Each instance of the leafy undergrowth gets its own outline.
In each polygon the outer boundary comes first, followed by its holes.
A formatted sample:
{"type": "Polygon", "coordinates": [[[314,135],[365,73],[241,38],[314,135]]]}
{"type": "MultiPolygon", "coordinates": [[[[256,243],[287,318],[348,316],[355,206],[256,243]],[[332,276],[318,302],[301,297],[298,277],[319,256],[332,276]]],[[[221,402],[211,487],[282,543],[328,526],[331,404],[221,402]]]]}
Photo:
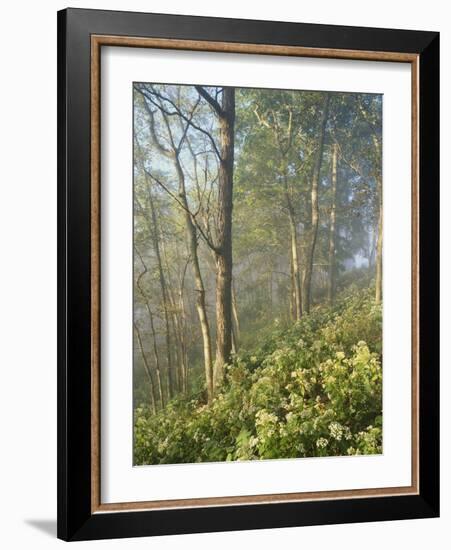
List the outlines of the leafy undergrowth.
{"type": "Polygon", "coordinates": [[[240,352],[226,369],[225,380],[218,395],[209,406],[203,402],[203,394],[172,400],[164,410],[152,415],[147,408],[140,407],[135,410],[135,464],[183,463],[365,454],[382,453],[382,369],[381,362],[382,318],[381,306],[375,305],[372,290],[359,290],[355,287],[343,293],[333,308],[319,307],[289,328],[276,326],[265,337],[263,346],[251,353],[240,352]]]}

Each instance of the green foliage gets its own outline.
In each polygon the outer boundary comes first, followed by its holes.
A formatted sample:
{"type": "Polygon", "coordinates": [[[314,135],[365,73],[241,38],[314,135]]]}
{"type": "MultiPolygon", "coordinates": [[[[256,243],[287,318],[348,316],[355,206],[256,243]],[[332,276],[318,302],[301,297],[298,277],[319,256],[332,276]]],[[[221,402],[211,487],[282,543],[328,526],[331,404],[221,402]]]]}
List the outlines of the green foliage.
{"type": "Polygon", "coordinates": [[[352,286],[341,295],[334,308],[318,307],[300,321],[288,327],[276,322],[260,347],[252,352],[240,352],[227,367],[225,381],[217,396],[210,405],[205,404],[203,391],[186,398],[176,398],[163,410],[153,416],[146,407],[135,408],[135,464],[182,463],[366,454],[382,453],[382,372],[381,359],[382,317],[381,306],[374,305],[372,288],[360,290],[352,286]]]}

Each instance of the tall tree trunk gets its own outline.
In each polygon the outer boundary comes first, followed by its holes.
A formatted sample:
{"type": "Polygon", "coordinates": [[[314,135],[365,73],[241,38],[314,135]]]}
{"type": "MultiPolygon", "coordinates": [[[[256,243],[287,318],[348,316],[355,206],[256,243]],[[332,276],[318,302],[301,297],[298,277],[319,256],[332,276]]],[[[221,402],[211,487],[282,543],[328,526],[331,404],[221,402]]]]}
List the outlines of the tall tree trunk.
{"type": "Polygon", "coordinates": [[[231,346],[231,350],[232,354],[236,354],[238,350],[237,345],[236,332],[232,322],[232,336],[231,341],[232,339],[231,346]]]}
{"type": "Polygon", "coordinates": [[[157,384],[160,403],[162,408],[166,407],[165,406],[164,394],[163,392],[162,377],[160,365],[160,361],[159,357],[158,350],[155,327],[153,317],[149,304],[147,303],[148,312],[149,314],[151,331],[152,335],[153,345],[153,353],[155,361],[155,367],[157,379],[157,384]]]}
{"type": "Polygon", "coordinates": [[[375,259],[377,242],[377,228],[375,223],[374,227],[371,227],[368,233],[368,249],[367,251],[368,267],[370,271],[373,268],[375,259]]]}
{"type": "Polygon", "coordinates": [[[382,261],[383,233],[383,200],[382,177],[382,137],[375,130],[374,126],[369,119],[367,112],[360,103],[360,110],[364,117],[368,121],[372,134],[372,139],[377,162],[374,174],[376,180],[378,204],[379,208],[376,251],[376,263],[375,302],[379,304],[382,300],[382,286],[383,268],[382,261]]]}
{"type": "Polygon", "coordinates": [[[336,277],[336,261],[335,257],[336,253],[336,211],[337,189],[337,165],[338,147],[335,142],[332,149],[331,189],[331,206],[330,217],[328,261],[329,265],[328,282],[328,300],[330,305],[333,305],[335,297],[336,277]]]}
{"type": "Polygon", "coordinates": [[[296,217],[288,182],[288,173],[289,155],[293,145],[293,139],[295,132],[295,126],[293,123],[293,111],[289,109],[288,116],[288,123],[286,129],[282,133],[279,123],[274,121],[272,123],[263,115],[259,114],[257,107],[254,111],[259,123],[271,130],[278,148],[280,157],[280,174],[283,180],[285,200],[288,212],[290,232],[290,262],[291,270],[290,307],[290,317],[295,321],[301,318],[303,309],[302,304],[302,295],[300,265],[296,217]]]}
{"type": "Polygon", "coordinates": [[[296,219],[294,206],[293,205],[288,184],[287,165],[286,158],[283,162],[284,165],[282,171],[283,171],[284,191],[288,214],[290,231],[290,247],[292,278],[292,292],[293,302],[292,306],[293,318],[296,321],[300,319],[302,315],[301,284],[300,275],[300,264],[298,250],[298,240],[296,219]]]}
{"type": "Polygon", "coordinates": [[[183,357],[183,387],[182,389],[184,394],[186,395],[188,391],[188,372],[189,368],[188,361],[187,345],[186,338],[186,319],[185,302],[183,294],[183,289],[184,288],[180,287],[179,292],[179,306],[181,314],[180,324],[181,340],[181,350],[183,357]]]}
{"type": "MultiPolygon", "coordinates": [[[[180,349],[182,357],[182,392],[186,395],[188,391],[188,372],[189,368],[188,361],[186,322],[186,317],[185,298],[184,293],[186,272],[189,264],[189,258],[186,262],[181,277],[179,274],[178,297],[178,307],[179,315],[177,315],[180,338],[180,349]]],[[[177,258],[180,258],[178,246],[176,246],[177,254],[177,258]]]]}
{"type": "MultiPolygon", "coordinates": [[[[167,371],[167,401],[173,396],[173,382],[171,344],[171,339],[169,326],[168,305],[168,298],[167,287],[162,262],[159,240],[159,226],[149,176],[145,168],[141,148],[138,140],[135,138],[135,143],[138,153],[137,158],[140,164],[147,183],[148,193],[148,200],[151,212],[151,219],[145,216],[146,223],[148,227],[154,250],[157,257],[159,279],[163,300],[163,304],[165,328],[167,371]]],[[[154,329],[153,317],[148,300],[143,290],[140,289],[142,294],[145,299],[147,306],[151,323],[154,343],[155,357],[158,358],[155,328],[154,329]]],[[[162,376],[159,359],[157,359],[157,374],[161,404],[163,408],[165,406],[162,388],[162,376]]],[[[143,261],[142,256],[138,253],[141,261],[147,272],[147,267],[143,261]]]]}
{"type": "Polygon", "coordinates": [[[174,395],[174,380],[173,365],[171,349],[170,322],[169,315],[169,303],[166,280],[164,272],[160,248],[158,220],[151,190],[149,185],[149,199],[153,229],[152,233],[154,249],[157,259],[159,279],[162,293],[163,303],[163,309],[165,328],[167,367],[167,388],[168,400],[174,395]]]}
{"type": "Polygon", "coordinates": [[[222,107],[219,115],[220,137],[220,157],[218,176],[218,205],[217,228],[216,273],[216,356],[214,372],[214,383],[215,387],[222,382],[224,365],[229,362],[232,344],[232,225],[233,190],[234,142],[235,105],[235,89],[231,87],[225,87],[223,91],[222,107]]]}
{"type": "Polygon", "coordinates": [[[326,92],[318,128],[318,145],[312,177],[311,188],[311,225],[309,239],[305,261],[305,268],[303,280],[302,303],[302,310],[305,314],[310,312],[311,296],[311,286],[313,267],[314,256],[317,238],[319,217],[318,196],[318,192],[322,159],[324,146],[324,140],[330,100],[330,94],[326,92]]]}
{"type": "Polygon", "coordinates": [[[376,261],[375,302],[379,304],[382,300],[383,270],[383,259],[382,255],[383,249],[383,198],[382,175],[382,145],[381,138],[373,131],[373,142],[378,161],[378,165],[375,172],[379,213],[376,252],[376,261]]]}
{"type": "Polygon", "coordinates": [[[156,399],[154,385],[151,373],[150,365],[149,365],[143,345],[140,331],[136,322],[134,326],[141,353],[145,372],[148,379],[150,390],[150,394],[151,408],[154,415],[156,412],[156,399]]]}
{"type": "Polygon", "coordinates": [[[168,301],[170,306],[169,315],[170,327],[172,336],[173,356],[174,389],[174,393],[178,393],[182,391],[182,375],[183,363],[182,365],[183,358],[181,352],[180,338],[177,314],[174,295],[172,287],[172,283],[169,279],[167,290],[168,290],[168,301]]]}
{"type": "Polygon", "coordinates": [[[292,321],[296,321],[296,283],[294,270],[292,248],[290,245],[289,259],[290,263],[290,286],[289,290],[290,294],[289,297],[289,317],[292,321]]]}
{"type": "Polygon", "coordinates": [[[201,273],[197,249],[198,244],[195,227],[191,225],[189,232],[189,243],[191,254],[196,289],[196,307],[202,334],[204,364],[205,376],[207,389],[208,401],[211,402],[214,394],[213,364],[212,357],[211,337],[206,305],[205,290],[201,273]]]}
{"type": "Polygon", "coordinates": [[[167,250],[165,240],[161,238],[161,244],[165,265],[166,272],[168,275],[168,283],[167,287],[171,313],[170,317],[172,332],[175,340],[176,346],[174,346],[175,354],[175,379],[177,392],[183,392],[183,383],[185,368],[185,355],[183,352],[183,338],[180,321],[178,308],[176,302],[176,298],[174,292],[174,286],[170,273],[170,266],[167,255],[167,250]]]}
{"type": "Polygon", "coordinates": [[[144,261],[137,247],[135,245],[135,250],[144,268],[144,272],[137,278],[136,285],[145,303],[149,319],[152,337],[153,346],[152,347],[153,355],[155,363],[155,368],[157,379],[158,394],[161,408],[165,408],[165,404],[163,391],[161,371],[161,363],[158,348],[153,313],[150,306],[149,300],[140,282],[141,276],[148,272],[147,266],[144,261]]]}
{"type": "Polygon", "coordinates": [[[178,310],[175,299],[174,293],[171,290],[171,303],[173,306],[173,310],[171,320],[171,324],[173,332],[177,344],[175,347],[176,359],[177,365],[176,374],[177,392],[184,392],[184,375],[186,369],[185,362],[185,355],[183,349],[183,338],[181,324],[178,310]]]}
{"type": "Polygon", "coordinates": [[[377,179],[377,184],[379,204],[379,211],[378,234],[377,238],[376,259],[376,280],[375,299],[376,303],[380,303],[382,300],[382,258],[383,236],[383,214],[382,191],[382,180],[380,176],[377,179]]]}
{"type": "Polygon", "coordinates": [[[291,263],[293,272],[294,298],[294,320],[299,320],[302,315],[301,285],[299,264],[297,232],[296,223],[294,217],[294,209],[289,208],[290,238],[290,243],[291,263]]]}
{"type": "Polygon", "coordinates": [[[182,167],[179,160],[178,155],[175,158],[175,165],[178,177],[179,187],[179,196],[184,209],[186,231],[189,251],[192,263],[196,294],[196,308],[200,324],[203,344],[204,367],[207,390],[208,402],[211,402],[214,392],[214,384],[212,354],[211,337],[206,305],[206,294],[200,267],[198,248],[198,236],[196,227],[192,219],[186,194],[185,179],[182,167]]]}
{"type": "MultiPolygon", "coordinates": [[[[196,229],[195,235],[197,244],[197,231],[201,234],[215,254],[216,272],[216,353],[215,366],[213,372],[213,388],[222,381],[224,365],[229,361],[232,347],[232,302],[231,295],[232,273],[232,227],[234,144],[235,104],[235,88],[225,86],[222,90],[222,105],[201,86],[194,86],[200,95],[204,98],[216,114],[219,122],[219,147],[216,146],[216,141],[210,133],[203,131],[210,139],[219,159],[216,231],[216,244],[211,242],[198,224],[189,209],[184,207],[188,216],[196,229]]],[[[150,128],[153,140],[162,153],[178,160],[178,156],[189,125],[198,128],[191,122],[196,106],[189,117],[184,116],[175,103],[171,102],[173,108],[187,124],[184,130],[181,141],[175,147],[174,138],[168,120],[168,116],[161,104],[160,96],[160,109],[163,115],[173,150],[169,151],[160,141],[155,131],[153,112],[144,101],[151,123],[150,128]]],[[[205,301],[204,293],[200,291],[201,301],[205,301]]],[[[201,307],[197,309],[205,312],[205,307],[201,307]]],[[[204,352],[207,347],[204,340],[204,352]]],[[[207,386],[210,385],[207,377],[207,386]]],[[[206,323],[200,322],[205,327],[206,323]]]]}
{"type": "MultiPolygon", "coordinates": [[[[191,122],[191,118],[188,120],[187,125],[182,132],[182,137],[177,146],[174,141],[174,136],[168,118],[168,116],[162,107],[161,112],[168,133],[171,149],[167,149],[160,141],[155,130],[155,121],[153,113],[144,101],[150,120],[150,129],[153,141],[159,151],[173,162],[177,174],[179,191],[179,195],[176,199],[182,207],[184,212],[187,241],[192,263],[197,296],[196,301],[196,308],[200,322],[203,344],[204,363],[208,400],[210,402],[213,396],[213,371],[212,362],[211,339],[206,307],[205,294],[205,290],[201,273],[198,252],[198,227],[190,210],[186,193],[185,178],[184,172],[180,160],[180,153],[182,145],[186,137],[186,133],[191,122]]],[[[185,373],[184,380],[185,388],[187,383],[187,370],[185,364],[185,373]]],[[[202,88],[202,93],[208,94],[202,88]]]]}
{"type": "Polygon", "coordinates": [[[233,323],[233,327],[235,338],[235,352],[239,351],[238,350],[240,337],[240,327],[238,314],[237,301],[236,293],[235,288],[233,281],[232,282],[232,303],[233,323]]]}

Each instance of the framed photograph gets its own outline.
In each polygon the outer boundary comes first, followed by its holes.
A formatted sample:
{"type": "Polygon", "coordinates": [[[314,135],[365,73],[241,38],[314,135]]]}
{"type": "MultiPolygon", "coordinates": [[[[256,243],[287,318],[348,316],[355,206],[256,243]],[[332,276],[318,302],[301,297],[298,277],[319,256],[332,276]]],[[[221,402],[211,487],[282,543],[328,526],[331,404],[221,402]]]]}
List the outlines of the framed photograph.
{"type": "Polygon", "coordinates": [[[438,203],[439,197],[439,34],[431,32],[70,9],[58,13],[59,360],[58,375],[58,537],[75,540],[433,517],[439,515],[438,203]]]}

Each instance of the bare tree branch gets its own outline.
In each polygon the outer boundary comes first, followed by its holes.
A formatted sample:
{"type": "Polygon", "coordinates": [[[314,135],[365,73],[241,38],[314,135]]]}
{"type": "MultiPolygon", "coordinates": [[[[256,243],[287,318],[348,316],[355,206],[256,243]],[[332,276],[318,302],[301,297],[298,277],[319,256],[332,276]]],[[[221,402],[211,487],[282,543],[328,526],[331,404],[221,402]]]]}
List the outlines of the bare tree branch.
{"type": "Polygon", "coordinates": [[[135,85],[135,89],[139,92],[143,99],[143,104],[146,111],[148,115],[150,122],[149,127],[152,139],[159,152],[165,156],[169,158],[173,158],[173,152],[165,147],[164,147],[156,133],[155,112],[148,105],[146,96],[143,94],[142,90],[135,85]]]}
{"type": "Polygon", "coordinates": [[[201,96],[207,101],[217,114],[220,117],[224,117],[224,112],[218,101],[214,98],[206,91],[204,87],[200,86],[195,86],[196,89],[201,96]]]}
{"type": "Polygon", "coordinates": [[[181,208],[189,214],[194,224],[203,238],[207,245],[215,252],[219,252],[219,248],[215,245],[204,231],[200,224],[199,224],[195,215],[187,208],[185,206],[176,194],[172,191],[160,180],[144,167],[145,174],[162,188],[179,206],[181,208]]]}
{"type": "Polygon", "coordinates": [[[221,159],[221,155],[214,138],[211,133],[196,124],[186,116],[174,102],[169,98],[161,94],[151,87],[151,92],[145,88],[138,88],[138,92],[139,91],[154,105],[159,108],[168,116],[179,116],[184,120],[189,123],[192,128],[202,133],[208,137],[218,158],[221,159]],[[155,102],[155,101],[152,97],[152,95],[169,104],[175,111],[169,111],[155,102]]]}

